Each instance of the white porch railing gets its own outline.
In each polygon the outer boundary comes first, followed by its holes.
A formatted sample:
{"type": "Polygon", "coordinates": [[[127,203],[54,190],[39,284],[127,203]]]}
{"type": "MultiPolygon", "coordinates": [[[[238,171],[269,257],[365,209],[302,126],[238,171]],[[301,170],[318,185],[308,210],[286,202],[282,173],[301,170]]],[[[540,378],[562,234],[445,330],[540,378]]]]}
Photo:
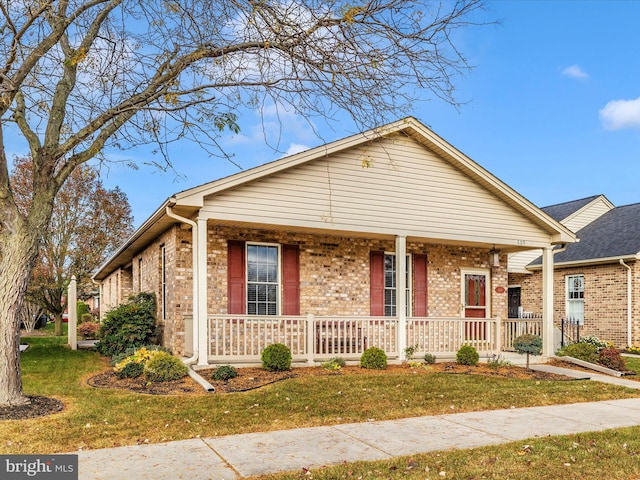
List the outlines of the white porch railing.
{"type": "Polygon", "coordinates": [[[454,356],[461,346],[466,344],[474,346],[481,355],[493,354],[500,351],[500,321],[493,319],[459,318],[411,318],[407,320],[407,346],[416,347],[414,356],[423,356],[426,352],[435,355],[454,356]]]}
{"type": "MultiPolygon", "coordinates": [[[[363,352],[370,346],[376,346],[384,350],[389,358],[402,358],[398,350],[399,320],[394,317],[347,317],[281,316],[215,315],[208,315],[209,342],[208,359],[210,363],[260,363],[261,352],[270,344],[281,343],[289,347],[294,362],[304,362],[311,364],[339,356],[347,360],[358,360],[363,352]]],[[[445,318],[407,318],[406,333],[406,345],[415,347],[415,357],[429,353],[442,356],[453,356],[463,344],[473,345],[481,355],[500,352],[500,321],[493,319],[445,318]]]]}
{"type": "Polygon", "coordinates": [[[502,323],[502,348],[506,351],[514,351],[513,344],[515,339],[521,335],[526,334],[532,334],[542,336],[543,319],[539,318],[519,318],[517,319],[509,319],[503,322],[502,323]]]}

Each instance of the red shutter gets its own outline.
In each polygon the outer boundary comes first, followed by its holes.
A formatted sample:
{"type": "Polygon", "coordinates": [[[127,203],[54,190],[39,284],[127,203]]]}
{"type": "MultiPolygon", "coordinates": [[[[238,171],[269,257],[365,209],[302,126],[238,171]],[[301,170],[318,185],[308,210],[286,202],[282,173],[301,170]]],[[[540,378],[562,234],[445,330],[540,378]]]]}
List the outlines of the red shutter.
{"type": "Polygon", "coordinates": [[[372,251],[370,254],[370,314],[373,316],[384,316],[384,252],[380,251],[372,251]]]}
{"type": "Polygon", "coordinates": [[[246,269],[245,264],[245,243],[241,241],[228,240],[228,314],[246,314],[246,286],[245,273],[246,269]]]}
{"type": "Polygon", "coordinates": [[[300,276],[299,253],[299,245],[282,245],[282,253],[283,275],[282,283],[283,293],[283,306],[282,311],[283,315],[300,315],[300,276]]]}
{"type": "Polygon", "coordinates": [[[418,317],[428,317],[428,292],[427,269],[427,255],[413,254],[413,289],[414,301],[413,316],[418,317]]]}

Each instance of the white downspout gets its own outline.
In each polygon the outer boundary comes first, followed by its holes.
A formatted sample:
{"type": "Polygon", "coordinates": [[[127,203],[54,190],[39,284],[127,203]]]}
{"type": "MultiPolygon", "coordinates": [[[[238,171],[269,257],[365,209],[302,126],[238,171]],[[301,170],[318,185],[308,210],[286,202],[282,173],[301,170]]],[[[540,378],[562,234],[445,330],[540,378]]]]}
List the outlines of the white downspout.
{"type": "Polygon", "coordinates": [[[619,261],[621,265],[627,269],[627,347],[631,348],[632,344],[632,276],[631,267],[625,263],[623,259],[620,259],[619,261]]]}
{"type": "Polygon", "coordinates": [[[198,227],[196,222],[190,219],[178,215],[173,212],[172,207],[166,206],[166,213],[169,217],[192,226],[192,281],[193,285],[192,318],[192,341],[193,349],[192,356],[183,360],[183,362],[189,365],[195,363],[198,359],[198,331],[198,310],[199,301],[198,288],[198,227]]]}

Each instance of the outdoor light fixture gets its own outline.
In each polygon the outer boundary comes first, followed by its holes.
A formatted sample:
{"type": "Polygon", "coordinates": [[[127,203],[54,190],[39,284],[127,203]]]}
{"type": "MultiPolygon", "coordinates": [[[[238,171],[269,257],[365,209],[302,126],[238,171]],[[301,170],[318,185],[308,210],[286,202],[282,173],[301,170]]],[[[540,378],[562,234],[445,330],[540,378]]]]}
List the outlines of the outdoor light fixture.
{"type": "Polygon", "coordinates": [[[496,249],[494,244],[494,246],[489,252],[489,263],[491,267],[499,267],[500,265],[500,250],[496,249]]]}

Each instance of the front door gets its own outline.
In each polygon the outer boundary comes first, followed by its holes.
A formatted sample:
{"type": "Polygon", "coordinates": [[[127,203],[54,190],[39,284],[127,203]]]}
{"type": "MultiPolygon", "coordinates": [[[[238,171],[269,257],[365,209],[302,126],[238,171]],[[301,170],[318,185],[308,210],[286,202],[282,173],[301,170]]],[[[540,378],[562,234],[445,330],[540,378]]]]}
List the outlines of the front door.
{"type": "Polygon", "coordinates": [[[463,296],[464,318],[488,318],[490,312],[488,310],[488,286],[489,282],[487,273],[474,271],[472,272],[463,272],[463,296]]]}
{"type": "Polygon", "coordinates": [[[508,318],[518,318],[521,304],[521,287],[508,287],[508,318]]]}

